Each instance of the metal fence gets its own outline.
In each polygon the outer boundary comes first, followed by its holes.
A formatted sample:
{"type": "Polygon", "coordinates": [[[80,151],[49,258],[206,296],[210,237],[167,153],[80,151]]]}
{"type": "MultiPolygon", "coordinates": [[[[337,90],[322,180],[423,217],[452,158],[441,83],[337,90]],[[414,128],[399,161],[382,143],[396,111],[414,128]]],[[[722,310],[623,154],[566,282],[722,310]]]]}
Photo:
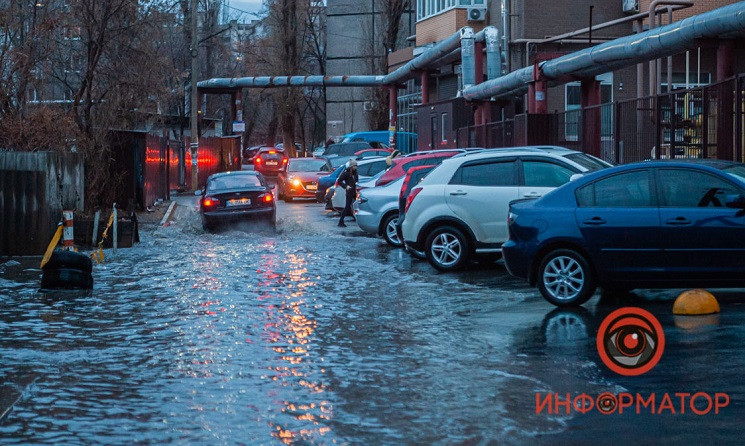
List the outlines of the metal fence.
{"type": "Polygon", "coordinates": [[[456,143],[458,147],[482,147],[486,148],[497,147],[507,147],[514,146],[514,119],[508,119],[503,121],[488,123],[484,125],[470,126],[458,129],[456,136],[456,143]]]}
{"type": "MultiPolygon", "coordinates": [[[[603,159],[620,164],[652,159],[711,158],[745,161],[743,150],[745,142],[745,74],[741,74],[726,81],[697,88],[675,91],[656,96],[613,102],[595,106],[552,113],[553,124],[544,144],[554,144],[581,151],[599,154],[603,159]]],[[[485,126],[472,126],[459,129],[457,133],[457,142],[459,147],[515,147],[514,120],[486,124],[485,126]]]]}

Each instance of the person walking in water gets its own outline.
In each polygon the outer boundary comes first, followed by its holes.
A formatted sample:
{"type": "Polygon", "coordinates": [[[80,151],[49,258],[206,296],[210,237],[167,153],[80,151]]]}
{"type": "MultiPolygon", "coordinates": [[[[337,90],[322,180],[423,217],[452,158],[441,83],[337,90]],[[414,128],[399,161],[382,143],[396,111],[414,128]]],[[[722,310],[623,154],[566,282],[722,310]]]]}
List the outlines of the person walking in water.
{"type": "Polygon", "coordinates": [[[348,215],[353,217],[352,204],[356,197],[356,186],[358,181],[357,164],[356,160],[351,159],[348,166],[340,176],[338,180],[338,187],[346,191],[346,204],[341,214],[338,226],[341,227],[345,227],[344,218],[348,215]]]}

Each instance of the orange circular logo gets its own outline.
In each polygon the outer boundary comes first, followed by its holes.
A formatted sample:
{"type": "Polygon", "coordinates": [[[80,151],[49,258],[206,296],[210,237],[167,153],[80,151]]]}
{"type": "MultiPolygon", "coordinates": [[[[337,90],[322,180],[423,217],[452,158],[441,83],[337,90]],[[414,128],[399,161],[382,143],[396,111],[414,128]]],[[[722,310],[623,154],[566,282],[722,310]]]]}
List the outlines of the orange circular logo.
{"type": "Polygon", "coordinates": [[[665,341],[663,329],[655,316],[645,310],[635,307],[626,307],[614,311],[605,318],[601,324],[597,336],[597,347],[600,357],[607,367],[619,374],[627,376],[637,376],[645,373],[652,369],[660,360],[664,350],[665,341]]]}

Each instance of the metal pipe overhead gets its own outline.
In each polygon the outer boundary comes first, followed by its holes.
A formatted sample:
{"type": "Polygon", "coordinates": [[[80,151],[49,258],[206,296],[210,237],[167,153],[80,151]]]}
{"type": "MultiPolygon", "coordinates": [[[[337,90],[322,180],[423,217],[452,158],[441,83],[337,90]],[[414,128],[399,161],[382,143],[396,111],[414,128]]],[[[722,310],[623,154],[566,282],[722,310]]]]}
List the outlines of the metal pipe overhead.
{"type": "Polygon", "coordinates": [[[387,85],[393,85],[402,83],[409,79],[414,77],[418,72],[431,67],[439,60],[447,56],[456,49],[460,47],[460,38],[468,29],[473,36],[473,29],[469,27],[462,27],[459,31],[435,45],[393,72],[384,77],[383,83],[387,85]]]}
{"type": "Polygon", "coordinates": [[[299,86],[328,87],[373,87],[382,86],[384,76],[380,75],[356,75],[352,76],[268,76],[233,78],[216,78],[202,81],[197,84],[199,88],[204,90],[215,89],[259,88],[299,86]]]}
{"type": "MultiPolygon", "coordinates": [[[[739,2],[641,33],[620,38],[545,62],[540,65],[542,76],[548,80],[554,80],[569,75],[584,77],[590,77],[649,60],[676,54],[695,47],[697,39],[706,38],[731,38],[745,35],[745,2],[739,2]]],[[[467,100],[486,100],[492,97],[505,97],[515,94],[524,94],[533,78],[533,66],[516,71],[496,79],[487,81],[464,90],[463,95],[467,100]]]]}
{"type": "Polygon", "coordinates": [[[472,27],[464,27],[453,35],[435,45],[393,72],[387,75],[314,76],[268,76],[229,78],[216,78],[198,82],[198,88],[204,90],[217,89],[262,88],[299,86],[326,87],[375,87],[399,84],[416,76],[419,71],[454,62],[461,59],[461,39],[465,33],[470,32],[470,36],[477,42],[486,42],[486,29],[474,35],[472,27]]]}

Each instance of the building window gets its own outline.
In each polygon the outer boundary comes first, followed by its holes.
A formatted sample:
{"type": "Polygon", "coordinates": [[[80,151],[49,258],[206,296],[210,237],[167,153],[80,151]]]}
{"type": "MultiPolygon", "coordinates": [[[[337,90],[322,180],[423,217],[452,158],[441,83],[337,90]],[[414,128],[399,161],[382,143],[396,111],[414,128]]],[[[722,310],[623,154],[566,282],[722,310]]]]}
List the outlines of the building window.
{"type": "MultiPolygon", "coordinates": [[[[581,82],[570,82],[565,85],[565,116],[564,120],[565,136],[565,141],[579,141],[579,136],[581,116],[581,82]]],[[[601,85],[601,104],[610,104],[613,100],[613,73],[605,73],[600,75],[596,76],[596,80],[600,81],[601,85]]],[[[612,134],[613,127],[612,122],[612,114],[606,112],[606,107],[601,108],[601,134],[603,138],[612,134]]]]}
{"type": "Polygon", "coordinates": [[[487,0],[418,0],[417,5],[417,21],[420,21],[452,9],[470,7],[474,6],[487,7],[487,0]]]}

